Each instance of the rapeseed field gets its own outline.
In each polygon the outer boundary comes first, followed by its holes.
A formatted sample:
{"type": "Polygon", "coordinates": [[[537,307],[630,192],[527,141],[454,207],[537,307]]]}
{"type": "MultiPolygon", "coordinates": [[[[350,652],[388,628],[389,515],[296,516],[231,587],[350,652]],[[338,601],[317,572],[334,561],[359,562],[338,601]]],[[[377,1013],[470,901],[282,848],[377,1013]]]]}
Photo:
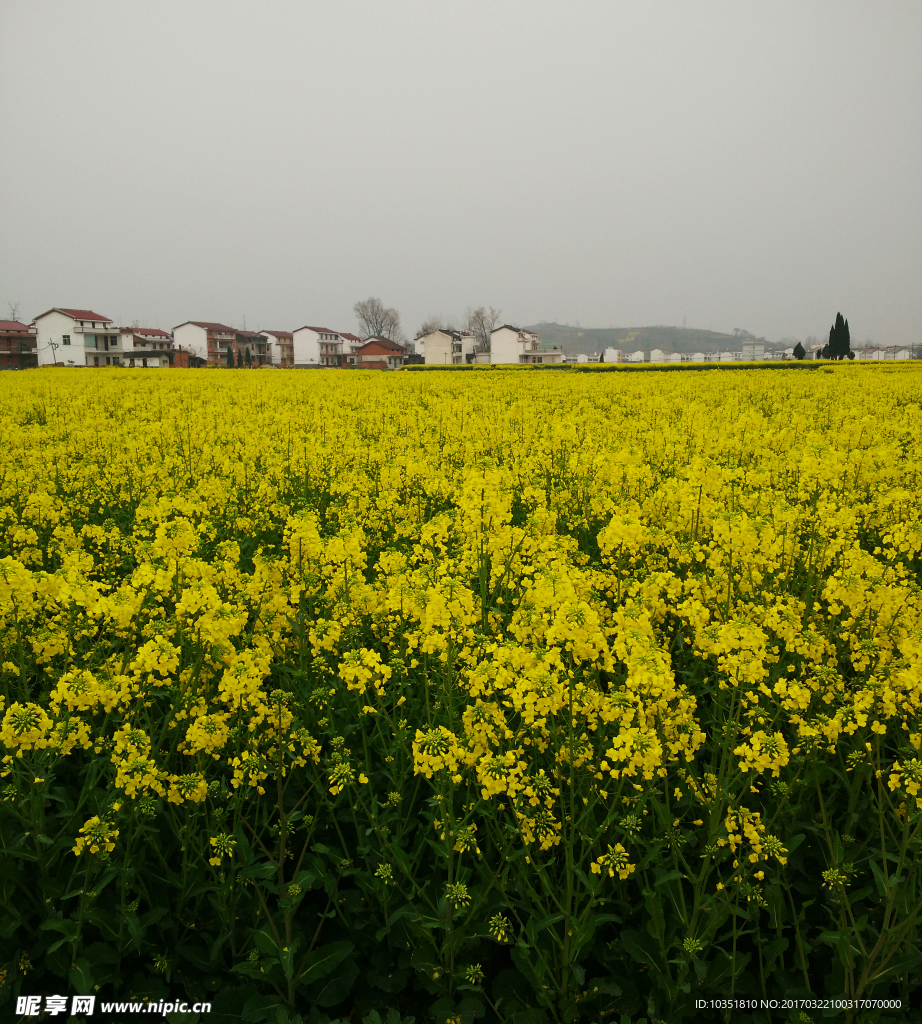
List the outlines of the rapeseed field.
{"type": "Polygon", "coordinates": [[[212,1001],[207,1021],[576,1022],[819,1020],[832,999],[842,1020],[905,1021],[922,994],[922,369],[838,364],[800,373],[477,373],[34,371],[0,377],[0,758],[0,1003],[8,1013],[20,994],[61,992],[212,1001]]]}

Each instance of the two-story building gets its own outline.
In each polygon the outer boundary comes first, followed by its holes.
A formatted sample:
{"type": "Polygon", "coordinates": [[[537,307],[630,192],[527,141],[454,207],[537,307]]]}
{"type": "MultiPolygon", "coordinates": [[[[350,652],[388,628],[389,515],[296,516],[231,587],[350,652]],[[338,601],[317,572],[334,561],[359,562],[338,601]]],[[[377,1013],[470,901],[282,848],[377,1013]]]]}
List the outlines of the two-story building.
{"type": "Polygon", "coordinates": [[[381,336],[371,336],[358,349],[354,357],[359,361],[355,364],[363,369],[398,369],[403,365],[406,357],[405,349],[401,345],[381,336]]]}
{"type": "Polygon", "coordinates": [[[260,333],[266,340],[269,351],[271,365],[280,368],[289,368],[294,365],[293,336],[292,332],[265,330],[260,333]]]}
{"type": "Polygon", "coordinates": [[[426,365],[460,365],[473,362],[477,346],[476,339],[472,333],[444,328],[417,339],[416,343],[421,346],[426,365]]]}
{"type": "Polygon", "coordinates": [[[236,339],[237,331],[232,327],[216,322],[188,321],[172,329],[173,337],[177,346],[206,361],[208,366],[227,366],[229,358],[236,361],[236,339]]]}
{"type": "Polygon", "coordinates": [[[75,367],[121,365],[123,352],[119,328],[114,325],[111,319],[90,310],[56,307],[36,317],[34,321],[37,335],[37,365],[42,366],[57,365],[75,367]]]}
{"type": "Polygon", "coordinates": [[[357,366],[360,361],[357,354],[359,350],[366,343],[361,338],[353,334],[346,332],[339,332],[343,343],[343,356],[342,365],[347,366],[357,366]]]}
{"type": "Polygon", "coordinates": [[[260,332],[237,330],[235,336],[236,353],[239,357],[241,364],[245,366],[258,367],[270,364],[271,357],[269,340],[260,332]],[[247,353],[249,353],[249,363],[247,363],[247,353]]]}
{"type": "Polygon", "coordinates": [[[18,321],[0,321],[0,369],[25,369],[37,366],[37,332],[35,327],[24,324],[18,321]]]}
{"type": "Polygon", "coordinates": [[[556,347],[550,349],[542,348],[537,334],[509,325],[503,325],[490,332],[490,362],[494,364],[559,364],[564,362],[564,352],[556,347]]]}
{"type": "Polygon", "coordinates": [[[122,328],[120,333],[123,350],[123,359],[125,366],[137,368],[187,368],[191,365],[190,352],[177,346],[171,333],[159,329],[139,327],[122,328]]]}
{"type": "Polygon", "coordinates": [[[341,365],[343,344],[340,334],[327,328],[321,327],[304,326],[293,332],[294,367],[328,367],[341,365]]]}

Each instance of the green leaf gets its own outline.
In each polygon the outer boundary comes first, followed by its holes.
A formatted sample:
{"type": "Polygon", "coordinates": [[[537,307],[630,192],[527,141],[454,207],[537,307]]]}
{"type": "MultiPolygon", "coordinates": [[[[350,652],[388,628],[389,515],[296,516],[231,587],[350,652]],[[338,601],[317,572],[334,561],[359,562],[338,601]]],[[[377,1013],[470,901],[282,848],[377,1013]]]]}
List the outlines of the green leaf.
{"type": "Polygon", "coordinates": [[[74,966],[70,969],[68,977],[71,985],[79,995],[85,995],[91,993],[95,984],[90,965],[88,961],[85,957],[80,957],[74,966]]]}
{"type": "Polygon", "coordinates": [[[212,970],[212,962],[205,950],[200,947],[185,945],[179,945],[175,948],[178,954],[200,969],[205,971],[212,970]]]}
{"type": "Polygon", "coordinates": [[[238,821],[233,828],[234,836],[237,842],[237,852],[242,863],[246,866],[253,862],[253,852],[252,847],[248,839],[243,825],[238,821]]]}
{"type": "Polygon", "coordinates": [[[509,1024],[548,1024],[549,1018],[543,1009],[532,1008],[515,1011],[508,1019],[509,1024]]]}
{"type": "Polygon", "coordinates": [[[654,969],[659,972],[659,951],[651,937],[643,933],[629,930],[621,931],[620,939],[625,949],[633,959],[654,969]]]}
{"type": "Polygon", "coordinates": [[[247,1001],[244,1005],[242,1012],[242,1020],[249,1022],[261,1022],[274,1015],[274,1011],[280,1008],[284,1009],[284,1005],[278,996],[257,996],[247,1001]]]}
{"type": "Polygon", "coordinates": [[[882,871],[878,863],[872,860],[870,866],[877,886],[878,894],[882,900],[887,900],[887,883],[882,871]]]}
{"type": "Polygon", "coordinates": [[[278,870],[276,865],[270,862],[263,861],[251,865],[239,872],[241,877],[253,878],[263,880],[267,880],[277,875],[278,870]]]}
{"type": "Polygon", "coordinates": [[[49,930],[63,933],[63,937],[49,945],[46,954],[52,953],[64,944],[75,940],[77,933],[77,922],[69,919],[52,919],[44,921],[40,926],[40,930],[49,930]]]}
{"type": "Polygon", "coordinates": [[[279,957],[280,953],[280,949],[274,937],[262,929],[255,932],[253,936],[254,942],[259,952],[267,956],[279,957]]]}
{"type": "Polygon", "coordinates": [[[591,993],[602,993],[617,997],[622,995],[623,990],[613,979],[604,977],[591,979],[587,986],[587,990],[591,993]]]}
{"type": "Polygon", "coordinates": [[[315,995],[314,1000],[319,1006],[328,1007],[337,1005],[345,1000],[348,996],[356,979],[361,972],[354,960],[347,960],[339,969],[333,977],[329,979],[315,995]]]}
{"type": "Polygon", "coordinates": [[[789,947],[789,942],[788,938],[782,936],[775,939],[766,945],[763,952],[764,958],[764,970],[766,974],[770,974],[777,958],[782,953],[789,947]]]}
{"type": "Polygon", "coordinates": [[[557,912],[546,916],[528,929],[529,932],[535,935],[564,919],[564,914],[557,912]]]}
{"type": "Polygon", "coordinates": [[[355,948],[353,943],[348,941],[338,941],[322,946],[315,950],[308,956],[303,970],[298,981],[306,984],[326,976],[336,968],[355,948]]]}
{"type": "Polygon", "coordinates": [[[873,976],[870,980],[876,983],[887,979],[891,979],[913,970],[922,962],[922,951],[915,949],[904,953],[888,965],[878,974],[873,976]]]}

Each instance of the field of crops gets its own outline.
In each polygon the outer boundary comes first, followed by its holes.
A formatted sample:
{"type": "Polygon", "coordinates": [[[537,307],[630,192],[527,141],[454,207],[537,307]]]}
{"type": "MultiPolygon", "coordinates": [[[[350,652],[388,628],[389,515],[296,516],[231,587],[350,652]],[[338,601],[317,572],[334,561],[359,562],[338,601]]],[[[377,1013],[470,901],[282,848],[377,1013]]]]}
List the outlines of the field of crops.
{"type": "Polygon", "coordinates": [[[851,1000],[835,1020],[907,1022],[922,1003],[922,365],[836,365],[799,373],[588,374],[34,370],[0,377],[0,758],[0,1013],[9,1020],[18,994],[58,992],[212,1001],[202,1022],[459,1022],[821,1021],[825,999],[851,1000]],[[793,1009],[759,1010],[762,999],[806,1000],[793,1009]],[[711,1001],[744,1000],[729,1014],[711,1001]]]}

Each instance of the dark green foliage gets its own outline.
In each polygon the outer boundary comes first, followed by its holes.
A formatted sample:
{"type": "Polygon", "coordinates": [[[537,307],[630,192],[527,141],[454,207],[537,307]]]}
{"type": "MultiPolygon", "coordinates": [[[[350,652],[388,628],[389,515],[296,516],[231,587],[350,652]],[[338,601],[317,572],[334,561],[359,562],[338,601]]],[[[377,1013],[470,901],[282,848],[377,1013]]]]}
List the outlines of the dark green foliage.
{"type": "Polygon", "coordinates": [[[848,321],[844,319],[841,313],[837,313],[836,320],[830,330],[828,345],[824,348],[825,358],[835,359],[839,360],[850,357],[851,350],[850,345],[850,335],[848,321]]]}
{"type": "Polygon", "coordinates": [[[806,352],[802,343],[798,342],[793,351],[793,355],[795,359],[799,360],[803,360],[806,356],[806,352]]]}

